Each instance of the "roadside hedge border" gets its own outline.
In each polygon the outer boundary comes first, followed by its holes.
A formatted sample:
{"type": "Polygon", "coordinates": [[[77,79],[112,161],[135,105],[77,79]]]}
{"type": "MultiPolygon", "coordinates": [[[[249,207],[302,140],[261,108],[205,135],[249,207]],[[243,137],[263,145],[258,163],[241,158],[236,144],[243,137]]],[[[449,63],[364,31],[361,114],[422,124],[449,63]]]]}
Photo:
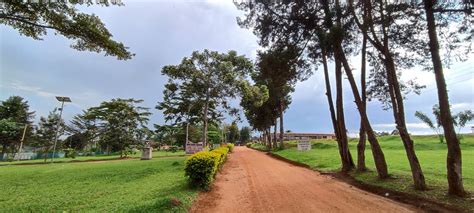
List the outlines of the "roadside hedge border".
{"type": "Polygon", "coordinates": [[[233,150],[234,144],[228,144],[217,148],[211,151],[202,151],[189,156],[185,163],[185,176],[189,177],[189,183],[193,186],[207,190],[208,190],[214,179],[219,169],[220,169],[227,159],[227,154],[233,150]]]}

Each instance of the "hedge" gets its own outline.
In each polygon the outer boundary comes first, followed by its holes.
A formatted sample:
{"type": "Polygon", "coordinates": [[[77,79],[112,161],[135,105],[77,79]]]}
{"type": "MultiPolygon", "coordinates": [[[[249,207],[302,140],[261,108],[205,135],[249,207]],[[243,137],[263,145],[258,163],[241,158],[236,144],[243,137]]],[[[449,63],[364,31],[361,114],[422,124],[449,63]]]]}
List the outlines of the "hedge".
{"type": "Polygon", "coordinates": [[[208,189],[215,177],[219,168],[223,165],[227,158],[228,153],[231,148],[228,146],[222,146],[211,151],[203,151],[196,153],[192,155],[186,160],[185,167],[185,175],[189,177],[189,181],[192,186],[196,186],[204,189],[208,189]]]}

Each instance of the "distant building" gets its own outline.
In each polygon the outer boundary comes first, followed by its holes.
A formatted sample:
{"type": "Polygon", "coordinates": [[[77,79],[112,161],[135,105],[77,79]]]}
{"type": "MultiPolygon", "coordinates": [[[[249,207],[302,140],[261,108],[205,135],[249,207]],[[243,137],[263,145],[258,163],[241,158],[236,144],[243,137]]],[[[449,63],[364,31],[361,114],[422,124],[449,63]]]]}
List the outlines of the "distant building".
{"type": "Polygon", "coordinates": [[[472,134],[474,134],[474,126],[471,127],[472,134]]]}
{"type": "MultiPolygon", "coordinates": [[[[336,138],[335,134],[317,133],[302,133],[288,132],[283,134],[283,139],[286,140],[301,140],[320,139],[336,139],[336,138]]],[[[280,133],[277,133],[277,138],[279,138],[280,133]]]]}

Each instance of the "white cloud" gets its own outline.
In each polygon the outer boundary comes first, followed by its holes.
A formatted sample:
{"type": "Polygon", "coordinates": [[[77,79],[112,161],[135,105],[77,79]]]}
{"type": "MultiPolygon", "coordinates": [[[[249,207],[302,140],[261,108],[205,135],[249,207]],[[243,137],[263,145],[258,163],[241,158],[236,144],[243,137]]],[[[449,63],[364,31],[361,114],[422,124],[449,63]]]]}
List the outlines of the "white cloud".
{"type": "Polygon", "coordinates": [[[43,90],[42,88],[33,86],[31,85],[26,85],[22,82],[18,81],[15,81],[11,82],[9,87],[16,90],[20,91],[29,92],[42,97],[54,97],[59,95],[57,94],[43,90]]]}
{"type": "Polygon", "coordinates": [[[451,105],[451,109],[454,110],[467,110],[472,109],[474,108],[473,103],[465,102],[463,103],[456,103],[451,105]]]}

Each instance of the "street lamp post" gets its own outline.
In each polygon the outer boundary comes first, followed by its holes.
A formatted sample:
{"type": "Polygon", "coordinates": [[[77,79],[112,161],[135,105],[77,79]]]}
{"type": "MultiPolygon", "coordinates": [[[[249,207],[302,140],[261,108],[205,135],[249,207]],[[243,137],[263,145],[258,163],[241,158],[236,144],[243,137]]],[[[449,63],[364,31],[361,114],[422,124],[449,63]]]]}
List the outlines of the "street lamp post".
{"type": "Polygon", "coordinates": [[[53,149],[53,154],[51,160],[52,163],[54,159],[56,146],[59,134],[59,128],[61,120],[63,110],[65,101],[66,102],[71,102],[71,99],[68,97],[56,96],[56,99],[61,102],[61,105],[59,118],[57,122],[56,128],[55,139],[53,149]]]}

